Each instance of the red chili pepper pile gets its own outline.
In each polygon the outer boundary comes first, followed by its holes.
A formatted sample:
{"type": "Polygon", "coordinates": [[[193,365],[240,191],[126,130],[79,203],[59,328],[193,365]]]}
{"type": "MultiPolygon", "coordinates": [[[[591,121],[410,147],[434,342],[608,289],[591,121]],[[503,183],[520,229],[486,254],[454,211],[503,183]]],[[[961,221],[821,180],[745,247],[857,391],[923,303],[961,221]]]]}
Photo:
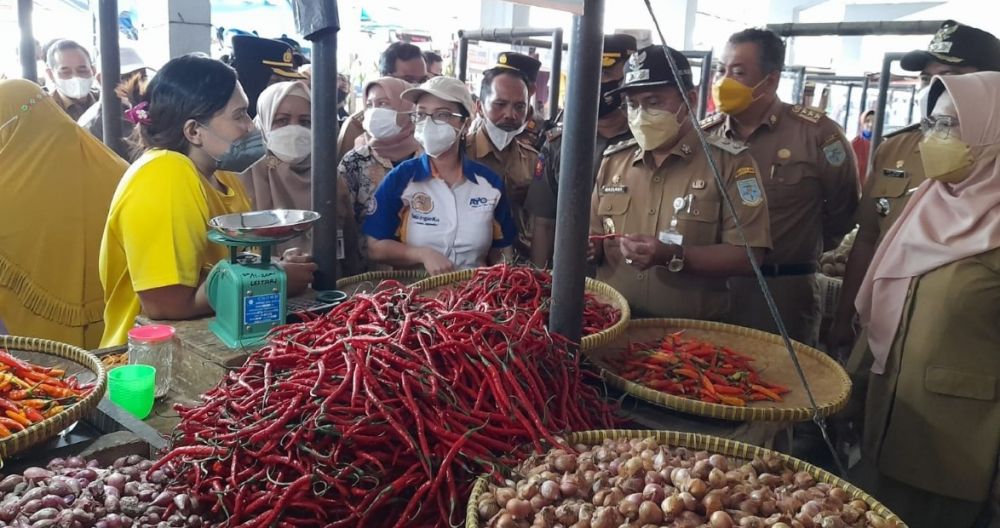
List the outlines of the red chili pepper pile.
{"type": "MultiPolygon", "coordinates": [[[[531,310],[541,307],[545,310],[545,323],[548,321],[549,300],[551,296],[552,278],[548,271],[527,267],[499,264],[491,267],[477,269],[472,278],[445,289],[437,296],[450,308],[489,311],[497,308],[531,310]]],[[[621,311],[614,306],[600,301],[591,292],[585,292],[582,335],[595,334],[610,327],[621,319],[621,311]]]]}
{"type": "Polygon", "coordinates": [[[782,401],[781,395],[790,392],[787,388],[762,381],[751,363],[753,358],[736,352],[727,347],[719,346],[709,342],[683,338],[680,332],[667,335],[660,343],[632,343],[622,361],[619,376],[650,388],[678,396],[714,403],[741,406],[754,401],[782,401]]]}
{"type": "Polygon", "coordinates": [[[563,338],[549,334],[543,323],[545,312],[536,307],[481,311],[450,309],[441,301],[417,295],[397,283],[368,295],[358,295],[318,319],[278,329],[262,349],[205,395],[199,407],[178,409],[182,420],[174,434],[173,448],[151,471],[165,466],[178,476],[172,486],[192,494],[227,526],[442,526],[461,524],[464,504],[476,475],[516,462],[515,450],[526,445],[542,450],[542,442],[557,443],[560,432],[612,427],[611,409],[592,386],[584,384],[578,356],[567,352],[563,338]]]}

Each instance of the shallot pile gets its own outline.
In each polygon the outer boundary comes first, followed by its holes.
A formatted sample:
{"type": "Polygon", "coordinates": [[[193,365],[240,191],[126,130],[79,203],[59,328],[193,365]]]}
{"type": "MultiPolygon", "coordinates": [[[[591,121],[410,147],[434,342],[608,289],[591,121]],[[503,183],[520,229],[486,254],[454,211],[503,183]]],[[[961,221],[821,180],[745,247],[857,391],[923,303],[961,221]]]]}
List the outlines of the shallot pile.
{"type": "Polygon", "coordinates": [[[493,528],[655,528],[659,527],[696,528],[707,525],[711,528],[895,528],[898,524],[871,511],[865,501],[852,498],[844,489],[818,482],[808,472],[794,472],[778,457],[756,458],[751,463],[737,464],[725,456],[663,445],[651,439],[607,440],[599,446],[576,445],[577,455],[560,449],[550,450],[546,455],[529,458],[518,469],[518,480],[490,486],[488,491],[479,496],[476,504],[481,525],[493,528]]]}
{"type": "Polygon", "coordinates": [[[154,463],[137,455],[117,459],[110,468],[103,468],[95,461],[88,462],[78,457],[52,459],[46,468],[34,467],[26,469],[22,474],[10,474],[0,481],[0,527],[38,528],[57,527],[83,528],[180,527],[198,528],[207,524],[202,521],[200,505],[186,494],[179,494],[163,489],[169,477],[164,471],[153,471],[147,479],[147,473],[154,463]]]}

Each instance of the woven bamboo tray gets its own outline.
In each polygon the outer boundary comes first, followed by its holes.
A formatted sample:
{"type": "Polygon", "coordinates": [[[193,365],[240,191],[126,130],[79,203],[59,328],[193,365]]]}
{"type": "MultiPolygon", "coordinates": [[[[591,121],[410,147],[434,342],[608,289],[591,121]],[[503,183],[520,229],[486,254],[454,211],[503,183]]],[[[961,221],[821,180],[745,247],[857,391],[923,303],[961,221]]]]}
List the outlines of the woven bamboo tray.
{"type": "Polygon", "coordinates": [[[353,296],[357,293],[371,293],[382,281],[389,280],[395,280],[408,285],[413,284],[427,277],[427,273],[423,270],[388,270],[386,271],[375,271],[342,278],[336,282],[336,288],[349,296],[353,296]]]}
{"type": "Polygon", "coordinates": [[[97,357],[80,348],[57,342],[33,338],[0,335],[0,348],[6,349],[17,358],[42,366],[58,366],[66,370],[67,376],[76,375],[80,381],[86,383],[95,380],[95,385],[91,392],[80,401],[66,408],[63,412],[0,440],[0,464],[8,457],[26,450],[60,433],[96,407],[105,393],[107,380],[105,368],[97,357]]]}
{"type": "MultiPolygon", "coordinates": [[[[612,342],[626,330],[630,317],[630,310],[627,300],[616,290],[607,284],[588,277],[585,283],[585,290],[595,296],[598,301],[612,305],[620,311],[621,315],[618,321],[610,327],[600,332],[582,337],[580,349],[585,351],[604,346],[612,342]]],[[[418,282],[413,285],[417,290],[425,295],[434,296],[438,290],[455,283],[470,279],[477,270],[473,269],[464,270],[430,277],[418,282]]]]}
{"type": "MultiPolygon", "coordinates": [[[[631,321],[623,335],[608,345],[587,353],[594,364],[602,369],[602,375],[608,384],[638,398],[663,407],[691,414],[735,421],[771,421],[790,422],[811,420],[813,413],[806,391],[780,337],[772,334],[727,324],[683,319],[639,319],[631,321]],[[657,342],[667,334],[684,329],[685,336],[729,347],[735,351],[755,358],[754,366],[764,380],[788,387],[791,391],[783,396],[783,402],[753,402],[744,407],[707,403],[668,394],[627,380],[617,375],[607,360],[624,353],[630,342],[657,342]]],[[[834,414],[846,405],[851,389],[851,381],[844,369],[826,354],[798,342],[792,342],[822,417],[834,414]]]]}
{"type": "MultiPolygon", "coordinates": [[[[749,462],[756,456],[768,455],[781,458],[792,471],[804,471],[810,474],[816,481],[840,487],[853,499],[863,500],[868,506],[870,510],[887,520],[898,523],[897,528],[907,528],[902,520],[885,506],[860,488],[818,467],[796,458],[771,450],[714,436],[672,431],[616,430],[597,430],[572,433],[565,438],[569,444],[597,445],[608,439],[655,438],[658,442],[674,447],[681,447],[721,454],[741,463],[749,462]]],[[[480,528],[477,508],[479,496],[488,489],[488,481],[486,477],[480,477],[474,485],[467,506],[466,528],[480,528]]]]}

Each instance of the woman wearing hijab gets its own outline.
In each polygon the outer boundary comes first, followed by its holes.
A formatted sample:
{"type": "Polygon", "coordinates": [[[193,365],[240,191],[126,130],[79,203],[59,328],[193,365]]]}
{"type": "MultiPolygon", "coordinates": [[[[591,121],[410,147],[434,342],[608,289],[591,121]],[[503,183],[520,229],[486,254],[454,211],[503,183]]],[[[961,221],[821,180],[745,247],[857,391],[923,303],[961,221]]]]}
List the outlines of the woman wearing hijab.
{"type": "MultiPolygon", "coordinates": [[[[339,174],[348,189],[355,225],[361,226],[372,209],[372,199],[376,190],[386,174],[399,164],[420,154],[420,145],[414,137],[415,126],[409,117],[414,105],[402,99],[401,94],[412,86],[404,81],[389,77],[385,77],[367,83],[364,88],[365,113],[363,121],[365,132],[357,141],[354,149],[345,155],[339,166],[339,174]]],[[[360,257],[364,262],[367,255],[366,241],[362,237],[358,245],[360,257]]]]}
{"type": "Polygon", "coordinates": [[[864,187],[867,175],[869,158],[871,147],[871,142],[874,119],[874,110],[868,110],[864,112],[859,120],[859,127],[857,136],[852,140],[851,145],[854,152],[858,170],[858,175],[861,187],[864,187]]]}
{"type": "MultiPolygon", "coordinates": [[[[196,53],[170,60],[149,82],[138,104],[128,111],[135,124],[143,154],[131,165],[116,190],[107,219],[100,255],[100,273],[105,292],[105,330],[101,346],[123,345],[140,311],[155,319],[180,320],[212,314],[205,291],[207,273],[219,261],[228,258],[228,247],[207,240],[208,222],[215,216],[249,211],[250,204],[237,174],[219,169],[221,159],[254,136],[255,129],[247,111],[248,102],[232,68],[218,61],[196,53]]],[[[306,289],[316,265],[286,258],[281,263],[287,275],[290,295],[306,289]]]]}
{"type": "Polygon", "coordinates": [[[1000,269],[1000,72],[935,77],[930,93],[920,153],[928,180],[920,186],[878,249],[856,302],[874,359],[868,388],[863,454],[876,475],[866,489],[913,527],[955,527],[988,526],[992,486],[996,486],[1000,439],[1000,269]]]}
{"type": "Polygon", "coordinates": [[[127,168],[126,163],[73,121],[38,85],[24,80],[0,80],[0,209],[5,220],[0,223],[0,328],[11,334],[50,339],[90,349],[98,346],[103,328],[104,299],[98,273],[98,250],[107,213],[116,186],[127,168]]]}
{"type": "MultiPolygon", "coordinates": [[[[267,155],[239,176],[255,210],[278,209],[312,210],[312,181],[311,158],[312,141],[311,120],[311,90],[304,82],[278,82],[265,89],[258,100],[258,108],[255,124],[262,134],[267,151],[267,155]]],[[[350,198],[345,184],[338,179],[338,230],[343,233],[338,238],[338,258],[344,259],[345,237],[348,247],[357,247],[357,235],[350,198]]],[[[278,245],[280,252],[296,247],[307,253],[311,251],[311,231],[298,238],[278,245]]],[[[342,262],[343,274],[352,274],[357,271],[357,261],[342,262]]],[[[357,256],[352,251],[348,256],[357,256]]]]}

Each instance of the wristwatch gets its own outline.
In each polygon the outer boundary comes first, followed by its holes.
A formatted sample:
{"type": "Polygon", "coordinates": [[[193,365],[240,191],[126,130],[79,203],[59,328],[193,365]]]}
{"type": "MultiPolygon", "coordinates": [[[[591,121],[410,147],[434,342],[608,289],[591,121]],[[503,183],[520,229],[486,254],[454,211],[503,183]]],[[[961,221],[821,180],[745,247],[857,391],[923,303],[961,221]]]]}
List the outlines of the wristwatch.
{"type": "Polygon", "coordinates": [[[667,266],[668,271],[675,273],[681,272],[684,268],[684,251],[683,246],[676,244],[671,244],[673,251],[673,255],[667,266]]]}

